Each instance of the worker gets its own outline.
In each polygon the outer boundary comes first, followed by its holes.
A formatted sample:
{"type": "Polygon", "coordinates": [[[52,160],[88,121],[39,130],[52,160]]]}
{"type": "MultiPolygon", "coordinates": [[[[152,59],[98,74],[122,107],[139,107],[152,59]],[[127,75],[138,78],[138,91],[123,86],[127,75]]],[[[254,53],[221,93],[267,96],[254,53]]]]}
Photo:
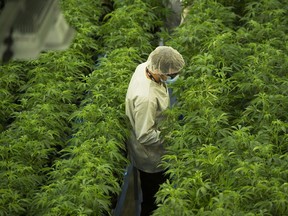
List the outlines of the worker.
{"type": "Polygon", "coordinates": [[[133,166],[135,166],[139,172],[142,193],[141,216],[148,216],[158,207],[155,203],[155,194],[159,189],[160,185],[166,181],[165,171],[161,165],[161,158],[165,153],[164,137],[161,136],[161,132],[159,128],[159,122],[164,120],[163,111],[169,107],[169,95],[167,85],[174,83],[178,79],[180,72],[184,65],[184,60],[181,54],[176,50],[169,46],[158,46],[155,50],[151,52],[146,62],[139,64],[136,69],[130,81],[126,96],[125,104],[126,114],[130,120],[131,128],[131,134],[127,144],[128,156],[133,166]]]}

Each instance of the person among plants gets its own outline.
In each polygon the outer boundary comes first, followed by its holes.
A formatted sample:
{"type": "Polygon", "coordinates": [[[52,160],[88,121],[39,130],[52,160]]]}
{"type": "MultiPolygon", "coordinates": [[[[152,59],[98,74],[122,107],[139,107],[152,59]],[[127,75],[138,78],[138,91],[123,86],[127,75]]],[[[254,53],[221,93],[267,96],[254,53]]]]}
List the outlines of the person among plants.
{"type": "Polygon", "coordinates": [[[163,137],[161,137],[161,133],[158,127],[160,121],[164,119],[162,112],[168,108],[170,102],[168,89],[166,84],[170,84],[174,82],[178,79],[180,71],[185,64],[182,56],[178,51],[171,47],[167,46],[158,46],[155,50],[151,52],[146,62],[139,64],[136,69],[130,81],[126,95],[125,106],[126,112],[131,124],[131,134],[127,144],[128,157],[131,161],[132,165],[136,167],[140,174],[141,188],[143,197],[141,205],[141,216],[150,215],[157,207],[155,203],[155,195],[161,184],[165,182],[167,178],[163,169],[160,165],[161,159],[165,152],[163,141],[163,137]]]}

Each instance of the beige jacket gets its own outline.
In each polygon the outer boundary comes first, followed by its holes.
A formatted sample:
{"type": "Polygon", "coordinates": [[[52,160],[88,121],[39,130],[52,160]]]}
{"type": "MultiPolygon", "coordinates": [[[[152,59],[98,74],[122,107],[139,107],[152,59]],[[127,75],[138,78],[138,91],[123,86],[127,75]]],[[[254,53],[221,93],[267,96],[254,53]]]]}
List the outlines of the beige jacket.
{"type": "Polygon", "coordinates": [[[147,62],[138,65],[131,79],[126,96],[125,106],[126,104],[126,114],[130,121],[132,128],[131,135],[127,145],[129,158],[135,167],[145,172],[152,173],[158,172],[163,170],[159,165],[161,158],[165,152],[158,127],[158,123],[163,117],[161,114],[164,110],[168,108],[170,102],[167,88],[163,84],[161,85],[147,78],[146,73],[147,62]]]}

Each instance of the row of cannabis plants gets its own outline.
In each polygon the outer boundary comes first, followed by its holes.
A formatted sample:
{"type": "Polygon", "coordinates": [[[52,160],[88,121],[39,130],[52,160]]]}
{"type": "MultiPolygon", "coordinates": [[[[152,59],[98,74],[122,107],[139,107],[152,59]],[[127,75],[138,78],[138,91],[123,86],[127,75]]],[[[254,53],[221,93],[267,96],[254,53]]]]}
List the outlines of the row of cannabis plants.
{"type": "Polygon", "coordinates": [[[26,76],[28,81],[20,89],[21,93],[16,102],[11,104],[12,107],[16,106],[17,110],[12,113],[13,122],[0,134],[1,144],[1,199],[0,203],[1,207],[1,215],[10,215],[24,213],[27,209],[35,192],[39,186],[45,183],[46,179],[46,174],[52,161],[57,155],[57,151],[65,146],[71,132],[70,125],[68,117],[76,108],[77,99],[81,98],[79,81],[82,71],[89,65],[84,61],[76,65],[72,65],[75,60],[80,61],[82,60],[75,57],[71,58],[66,54],[60,55],[50,53],[41,57],[38,62],[30,63],[26,76]],[[71,64],[65,70],[65,63],[71,64]],[[40,62],[45,63],[42,66],[40,62]]]}
{"type": "MultiPolygon", "coordinates": [[[[99,2],[99,5],[90,5],[86,10],[94,8],[95,17],[87,17],[83,11],[78,21],[69,19],[78,32],[69,50],[62,52],[51,51],[40,55],[38,59],[25,62],[11,62],[1,66],[1,87],[5,95],[5,99],[1,103],[1,117],[2,131],[0,137],[1,142],[0,149],[1,160],[0,164],[0,215],[33,215],[34,210],[32,206],[36,195],[40,188],[44,186],[49,180],[49,174],[54,168],[51,166],[56,158],[60,156],[60,150],[66,147],[68,141],[71,137],[73,132],[71,126],[70,115],[77,110],[78,104],[83,98],[83,94],[86,87],[83,81],[84,76],[92,71],[93,61],[93,57],[98,48],[95,40],[91,37],[95,32],[95,26],[99,19],[100,15],[104,13],[99,2]]],[[[73,10],[76,3],[70,2],[70,4],[62,5],[68,9],[73,10]]]]}
{"type": "Polygon", "coordinates": [[[235,13],[235,8],[228,7],[228,2],[223,6],[220,1],[203,0],[194,0],[192,5],[186,2],[190,6],[190,10],[183,24],[176,29],[170,36],[165,35],[167,44],[176,48],[183,54],[187,64],[183,72],[182,79],[173,87],[173,91],[177,98],[177,104],[167,112],[168,121],[163,123],[162,127],[166,138],[166,143],[169,153],[163,160],[163,164],[167,169],[167,173],[170,177],[169,181],[165,183],[157,194],[158,208],[153,215],[282,215],[288,215],[288,174],[287,170],[288,162],[287,109],[288,105],[287,78],[288,55],[287,43],[287,13],[288,3],[284,1],[247,1],[238,4],[238,14],[235,13]]]}
{"type": "Polygon", "coordinates": [[[17,103],[18,97],[17,91],[18,92],[20,87],[25,83],[25,64],[22,65],[18,63],[15,64],[3,65],[0,69],[0,92],[1,96],[0,109],[0,120],[1,118],[0,127],[0,132],[4,131],[7,127],[13,120],[13,118],[12,113],[16,111],[18,107],[17,103]]]}
{"type": "Polygon", "coordinates": [[[84,77],[85,89],[86,93],[78,109],[73,112],[69,117],[72,124],[72,137],[68,140],[68,144],[61,152],[61,157],[54,161],[52,170],[48,172],[48,181],[43,185],[34,198],[30,215],[110,215],[120,192],[124,173],[128,162],[125,153],[125,141],[127,137],[128,131],[124,107],[126,89],[133,72],[138,63],[144,60],[153,48],[150,42],[156,39],[152,33],[155,27],[161,24],[158,17],[154,15],[155,11],[146,2],[138,1],[114,1],[114,7],[112,12],[106,15],[94,36],[100,40],[102,45],[98,59],[95,63],[93,72],[84,77]]]}

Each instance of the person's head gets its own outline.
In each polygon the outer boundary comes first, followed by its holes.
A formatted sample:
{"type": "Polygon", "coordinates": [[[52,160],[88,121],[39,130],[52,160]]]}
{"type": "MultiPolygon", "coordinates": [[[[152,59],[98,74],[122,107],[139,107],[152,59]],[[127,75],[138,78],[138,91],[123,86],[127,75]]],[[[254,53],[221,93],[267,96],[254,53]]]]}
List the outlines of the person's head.
{"type": "Polygon", "coordinates": [[[179,75],[181,69],[184,67],[185,63],[183,58],[181,54],[176,50],[169,46],[158,46],[155,50],[151,52],[148,58],[147,63],[147,69],[153,74],[157,76],[161,80],[165,81],[168,79],[172,79],[178,75],[179,75]]]}

